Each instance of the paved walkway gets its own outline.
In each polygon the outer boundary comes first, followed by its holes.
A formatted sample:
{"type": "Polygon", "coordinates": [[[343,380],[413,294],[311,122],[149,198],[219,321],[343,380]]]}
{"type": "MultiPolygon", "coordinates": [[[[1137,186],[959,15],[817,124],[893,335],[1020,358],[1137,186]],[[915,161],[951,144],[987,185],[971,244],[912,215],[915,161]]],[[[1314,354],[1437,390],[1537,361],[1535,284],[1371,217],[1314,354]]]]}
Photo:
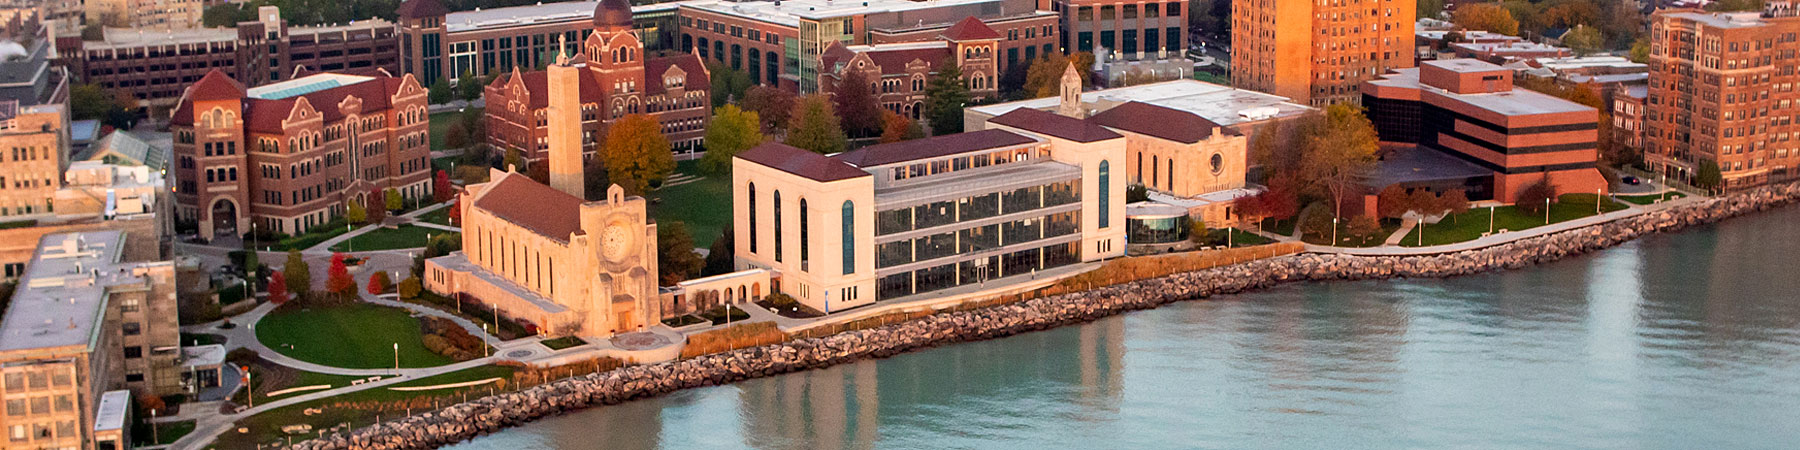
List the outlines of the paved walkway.
{"type": "Polygon", "coordinates": [[[1419,247],[1386,246],[1363,248],[1349,248],[1306,244],[1306,251],[1314,253],[1332,253],[1367,256],[1389,256],[1422,255],[1457,252],[1478,249],[1589,226],[1706,200],[1705,198],[1691,196],[1651,205],[1636,205],[1623,202],[1629,208],[1528,229],[1494,234],[1469,241],[1443,245],[1419,247]]]}

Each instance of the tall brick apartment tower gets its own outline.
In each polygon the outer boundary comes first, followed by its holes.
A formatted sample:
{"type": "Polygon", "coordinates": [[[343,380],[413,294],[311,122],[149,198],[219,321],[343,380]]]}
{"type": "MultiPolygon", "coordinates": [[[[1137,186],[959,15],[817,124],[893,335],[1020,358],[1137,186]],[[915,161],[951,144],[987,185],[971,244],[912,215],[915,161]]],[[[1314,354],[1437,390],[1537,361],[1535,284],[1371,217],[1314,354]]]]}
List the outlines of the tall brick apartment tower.
{"type": "Polygon", "coordinates": [[[1414,27],[1417,0],[1233,0],[1232,34],[1233,40],[1232,84],[1236,87],[1267,92],[1291,98],[1297,103],[1320,106],[1360,100],[1359,84],[1393,69],[1414,67],[1414,27]]]}
{"type": "Polygon", "coordinates": [[[1645,103],[1645,162],[1653,171],[1677,180],[1691,181],[1706,162],[1718,165],[1724,189],[1742,189],[1774,181],[1792,180],[1800,173],[1800,75],[1795,72],[1800,62],[1800,17],[1790,2],[1771,2],[1763,13],[1709,13],[1693,10],[1660,11],[1652,17],[1649,87],[1645,103]]]}

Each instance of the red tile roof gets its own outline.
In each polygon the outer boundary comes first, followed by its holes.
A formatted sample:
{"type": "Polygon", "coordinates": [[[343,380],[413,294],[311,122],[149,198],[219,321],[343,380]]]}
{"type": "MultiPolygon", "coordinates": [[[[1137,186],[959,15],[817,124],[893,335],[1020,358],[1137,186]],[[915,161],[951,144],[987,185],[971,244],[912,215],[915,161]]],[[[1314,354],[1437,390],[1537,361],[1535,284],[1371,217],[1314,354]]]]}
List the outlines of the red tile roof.
{"type": "Polygon", "coordinates": [[[1104,126],[1168,140],[1192,144],[1210,137],[1215,129],[1222,129],[1226,135],[1241,135],[1236,131],[1225,129],[1216,123],[1189,112],[1140,102],[1132,101],[1120,105],[1090,117],[1088,121],[1104,126]]]}
{"type": "Polygon", "coordinates": [[[540,235],[566,243],[572,234],[581,234],[580,209],[583,200],[548,186],[538,183],[520,173],[506,173],[485,190],[473,203],[474,207],[540,235]]]}
{"type": "Polygon", "coordinates": [[[688,89],[710,89],[710,78],[704,64],[697,55],[689,53],[660,57],[646,58],[645,63],[646,92],[652,95],[665,93],[668,89],[663,83],[662,75],[672,66],[679,67],[687,75],[683,84],[688,89]]]}
{"type": "Polygon", "coordinates": [[[1109,139],[1122,138],[1119,134],[1092,122],[1029,108],[1017,108],[1011,112],[989,119],[989,123],[997,124],[1056,137],[1072,141],[1086,143],[1109,139]]]}
{"type": "Polygon", "coordinates": [[[245,97],[246,90],[244,86],[216,67],[209,71],[198,81],[188,88],[188,96],[191,100],[200,101],[229,100],[245,97]]]}
{"type": "Polygon", "coordinates": [[[290,116],[299,99],[303,98],[329,122],[341,121],[345,117],[338,105],[350,96],[360,99],[363,115],[392,108],[391,99],[399,90],[405,79],[378,74],[367,80],[281,99],[261,99],[243,96],[225,97],[226,88],[243,89],[236,82],[216,70],[190,88],[190,95],[177,108],[171,117],[171,125],[191,126],[194,122],[192,102],[198,100],[225,100],[236,99],[240,101],[246,130],[271,133],[283,133],[281,122],[290,116]],[[215,73],[219,73],[219,79],[208,81],[215,73]],[[209,92],[212,97],[198,95],[203,91],[209,92]]]}
{"type": "Polygon", "coordinates": [[[775,142],[768,142],[740,153],[735,157],[820,182],[830,182],[872,176],[868,173],[842,161],[802,149],[775,142]]]}
{"type": "Polygon", "coordinates": [[[1000,39],[1001,35],[993,29],[974,16],[969,16],[945,30],[941,35],[946,38],[954,41],[987,40],[1000,39]]]}
{"type": "Polygon", "coordinates": [[[864,168],[985,150],[1035,143],[1036,139],[1005,130],[992,129],[939,136],[871,146],[839,155],[835,158],[856,166],[864,168]]]}

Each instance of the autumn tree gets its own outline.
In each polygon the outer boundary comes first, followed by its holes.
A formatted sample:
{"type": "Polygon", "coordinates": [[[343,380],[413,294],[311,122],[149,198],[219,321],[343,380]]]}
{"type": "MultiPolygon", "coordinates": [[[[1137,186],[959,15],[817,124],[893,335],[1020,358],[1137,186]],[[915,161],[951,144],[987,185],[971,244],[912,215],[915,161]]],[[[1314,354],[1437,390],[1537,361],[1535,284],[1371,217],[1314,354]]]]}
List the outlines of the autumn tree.
{"type": "Polygon", "coordinates": [[[270,274],[266,289],[268,301],[274,304],[279,305],[286,303],[289,298],[289,294],[283,272],[274,272],[270,274]]]}
{"type": "Polygon", "coordinates": [[[694,250],[695,246],[692,237],[684,223],[676,221],[660,222],[657,228],[657,253],[660,285],[670,286],[686,280],[701,273],[705,263],[694,250]]]}
{"type": "Polygon", "coordinates": [[[436,170],[433,182],[433,197],[434,203],[440,203],[452,200],[455,195],[453,186],[450,180],[448,172],[444,170],[436,170]]]}
{"type": "Polygon", "coordinates": [[[1563,44],[1580,56],[1585,56],[1603,50],[1605,43],[1604,38],[1597,28],[1582,25],[1578,25],[1566,33],[1561,39],[1563,44]]]}
{"type": "Polygon", "coordinates": [[[1763,11],[1765,0],[1718,0],[1705,6],[1706,11],[1721,12],[1763,11]]]}
{"type": "Polygon", "coordinates": [[[398,191],[392,188],[389,188],[384,191],[386,209],[389,211],[399,211],[404,209],[404,199],[398,191]]]}
{"type": "Polygon", "coordinates": [[[354,297],[355,281],[348,270],[345,253],[334,253],[330,260],[326,291],[336,295],[341,300],[347,300],[354,297]]]}
{"type": "Polygon", "coordinates": [[[311,290],[311,276],[310,267],[298,249],[288,251],[282,274],[288,292],[292,293],[301,298],[309,297],[311,290]]]}
{"type": "Polygon", "coordinates": [[[371,295],[380,295],[386,293],[387,287],[389,283],[389,278],[385,271],[375,271],[369,278],[366,289],[371,295]]]}
{"type": "Polygon", "coordinates": [[[460,198],[458,198],[453,200],[452,204],[448,206],[449,210],[448,217],[451,226],[461,226],[461,217],[460,198]]]}
{"type": "Polygon", "coordinates": [[[601,154],[601,159],[607,170],[608,178],[625,189],[631,195],[641,195],[647,193],[650,187],[660,184],[673,170],[675,165],[670,150],[670,144],[661,132],[661,127],[657,120],[647,115],[631,114],[622,118],[612,125],[608,131],[601,154]]]}
{"type": "Polygon", "coordinates": [[[1445,4],[1444,0],[1418,0],[1416,7],[1417,17],[1422,18],[1436,18],[1445,10],[1445,4]]]}
{"type": "Polygon", "coordinates": [[[944,135],[963,132],[963,109],[971,100],[969,89],[964,83],[962,72],[953,58],[945,60],[940,66],[939,70],[929,82],[926,91],[925,114],[933,135],[944,135]]]}
{"type": "Polygon", "coordinates": [[[68,100],[70,116],[74,120],[96,120],[119,129],[126,129],[131,127],[136,118],[136,114],[130,111],[135,107],[135,99],[127,100],[97,84],[77,84],[70,87],[68,100]]]}
{"type": "Polygon", "coordinates": [[[463,148],[469,145],[470,138],[469,133],[461,123],[453,122],[446,126],[444,141],[445,147],[450,149],[463,148]]]}
{"type": "Polygon", "coordinates": [[[1439,196],[1426,189],[1414,189],[1409,196],[1408,202],[1412,210],[1419,213],[1422,216],[1426,216],[1438,214],[1444,210],[1439,200],[1439,196]]]}
{"type": "Polygon", "coordinates": [[[1439,209],[1448,212],[1454,224],[1459,216],[1470,210],[1470,202],[1464,189],[1453,189],[1446,192],[1438,197],[1439,209]]]}
{"type": "Polygon", "coordinates": [[[856,70],[847,70],[841,81],[837,82],[833,97],[834,105],[840,117],[840,123],[847,135],[857,137],[868,137],[881,127],[881,109],[871,87],[868,77],[856,70]]]}
{"type": "Polygon", "coordinates": [[[1557,195],[1553,186],[1545,178],[1525,188],[1515,199],[1515,205],[1520,211],[1535,215],[1543,214],[1546,207],[1553,202],[1557,195]]]}
{"type": "Polygon", "coordinates": [[[791,116],[791,121],[787,128],[786,144],[818,153],[827,154],[842,152],[848,145],[838,118],[830,101],[822,95],[811,95],[800,100],[791,116]]]}
{"type": "Polygon", "coordinates": [[[917,139],[924,137],[924,132],[917,122],[891,111],[883,111],[881,120],[882,124],[881,143],[889,143],[917,139]]]}
{"type": "Polygon", "coordinates": [[[1304,121],[1300,133],[1304,155],[1298,166],[1299,172],[1296,179],[1303,183],[1303,192],[1309,191],[1325,195],[1332,203],[1334,217],[1344,217],[1342,207],[1358,187],[1359,178],[1375,166],[1378,141],[1374,128],[1359,106],[1341,103],[1328,106],[1322,116],[1316,115],[1304,121]]]}
{"type": "Polygon", "coordinates": [[[1453,20],[1457,25],[1466,29],[1485,31],[1509,35],[1518,35],[1520,22],[1514,18],[1512,12],[1501,6],[1490,3],[1466,3],[1458,5],[1453,15],[1453,20]]]}
{"type": "Polygon", "coordinates": [[[1060,94],[1061,78],[1072,60],[1085,87],[1091,82],[1090,68],[1094,65],[1094,56],[1087,52],[1079,52],[1067,57],[1054,53],[1041,57],[1033,62],[1027,71],[1026,81],[1023,90],[1028,97],[1035,98],[1054,97],[1060,94]]]}
{"type": "Polygon", "coordinates": [[[762,129],[772,131],[786,127],[792,114],[795,110],[798,99],[794,93],[774,86],[757,86],[748,90],[742,103],[743,109],[754,112],[758,115],[762,122],[762,129]]]}
{"type": "Polygon", "coordinates": [[[353,199],[348,202],[345,214],[345,220],[351,223],[360,225],[368,223],[367,218],[367,210],[362,206],[362,202],[353,199]]]}
{"type": "Polygon", "coordinates": [[[1371,239],[1380,237],[1376,235],[1381,231],[1381,227],[1379,223],[1375,218],[1368,216],[1358,216],[1349,220],[1345,227],[1345,232],[1362,242],[1366,243],[1371,239]]]}
{"type": "Polygon", "coordinates": [[[1407,194],[1406,189],[1397,184],[1387,186],[1377,194],[1377,215],[1382,218],[1400,218],[1408,211],[1413,209],[1411,198],[1407,194]]]}
{"type": "Polygon", "coordinates": [[[422,282],[419,277],[415,276],[410,276],[401,281],[397,287],[397,291],[401,299],[406,300],[411,300],[417,298],[423,292],[422,282]]]}
{"type": "Polygon", "coordinates": [[[368,205],[364,205],[364,209],[367,216],[367,223],[378,225],[382,223],[388,217],[388,212],[385,204],[384,193],[380,188],[372,188],[367,196],[368,205]]]}
{"type": "Polygon", "coordinates": [[[760,144],[764,139],[758,113],[741,109],[736,105],[726,105],[715,109],[712,120],[706,129],[705,142],[706,151],[698,164],[701,171],[713,175],[729,175],[733,157],[743,151],[760,144]]]}

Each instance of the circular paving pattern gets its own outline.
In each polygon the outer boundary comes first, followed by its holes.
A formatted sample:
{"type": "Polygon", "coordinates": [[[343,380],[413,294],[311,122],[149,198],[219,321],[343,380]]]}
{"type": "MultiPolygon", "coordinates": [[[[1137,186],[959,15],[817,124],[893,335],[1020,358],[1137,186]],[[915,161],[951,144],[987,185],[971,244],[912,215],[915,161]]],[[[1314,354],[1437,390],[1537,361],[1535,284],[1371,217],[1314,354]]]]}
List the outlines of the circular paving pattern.
{"type": "Polygon", "coordinates": [[[507,352],[506,356],[510,358],[521,358],[531,356],[534,352],[530,350],[512,350],[514,351],[507,352]]]}
{"type": "Polygon", "coordinates": [[[628,350],[643,350],[652,349],[665,346],[671,344],[671,340],[664,336],[649,332],[634,332],[614,336],[609,340],[611,344],[617,348],[628,350]]]}

